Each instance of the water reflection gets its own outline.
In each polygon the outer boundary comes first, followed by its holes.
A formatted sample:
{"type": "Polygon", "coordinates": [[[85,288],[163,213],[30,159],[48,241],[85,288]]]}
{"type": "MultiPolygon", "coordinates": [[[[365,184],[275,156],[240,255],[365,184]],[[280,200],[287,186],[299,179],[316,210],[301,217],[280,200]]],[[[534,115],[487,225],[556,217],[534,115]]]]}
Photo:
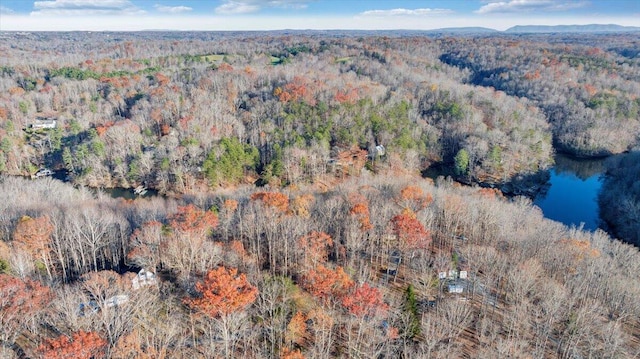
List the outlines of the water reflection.
{"type": "Polygon", "coordinates": [[[534,204],[540,207],[546,217],[563,223],[567,225],[581,226],[585,229],[593,231],[602,226],[599,213],[598,195],[603,183],[603,174],[606,169],[606,159],[578,159],[558,154],[555,158],[555,167],[551,169],[548,190],[537,195],[534,200],[534,204]]]}
{"type": "Polygon", "coordinates": [[[607,160],[603,158],[595,159],[581,159],[558,154],[554,157],[555,161],[554,169],[556,173],[561,174],[573,175],[583,181],[606,172],[606,164],[607,160]]]}

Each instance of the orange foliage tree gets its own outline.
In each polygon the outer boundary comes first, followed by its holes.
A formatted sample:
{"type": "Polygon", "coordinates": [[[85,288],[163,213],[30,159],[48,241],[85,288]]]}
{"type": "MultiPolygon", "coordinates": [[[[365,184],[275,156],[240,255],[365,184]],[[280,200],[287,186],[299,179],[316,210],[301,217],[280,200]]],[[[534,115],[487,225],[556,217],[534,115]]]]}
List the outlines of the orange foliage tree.
{"type": "Polygon", "coordinates": [[[196,290],[200,293],[200,297],[186,299],[185,301],[188,306],[210,317],[220,317],[240,310],[254,302],[258,294],[257,288],[250,284],[244,274],[238,274],[237,269],[233,268],[228,269],[222,266],[209,271],[202,282],[196,283],[196,290]]]}
{"type": "Polygon", "coordinates": [[[334,270],[328,268],[320,264],[317,268],[309,270],[307,273],[302,276],[302,287],[318,298],[325,299],[332,297],[338,298],[345,294],[353,285],[352,279],[344,272],[343,268],[339,266],[334,270]]]}
{"type": "Polygon", "coordinates": [[[351,207],[350,212],[351,215],[355,216],[360,224],[360,229],[363,231],[367,231],[373,228],[373,226],[370,220],[370,215],[368,203],[366,202],[360,202],[356,203],[351,207]]]}
{"type": "Polygon", "coordinates": [[[308,335],[307,330],[307,316],[301,312],[299,310],[291,319],[287,326],[285,336],[285,340],[289,343],[294,343],[302,347],[305,343],[308,335]]]}
{"type": "Polygon", "coordinates": [[[89,332],[79,331],[70,337],[63,335],[55,339],[48,339],[38,348],[44,358],[51,359],[86,359],[97,358],[103,356],[107,341],[94,332],[89,332]]]}
{"type": "Polygon", "coordinates": [[[289,205],[289,200],[288,196],[282,193],[276,192],[258,192],[251,195],[251,200],[260,201],[265,205],[269,207],[275,208],[281,212],[287,212],[289,205]]]}
{"type": "Polygon", "coordinates": [[[433,201],[433,197],[429,194],[425,194],[419,186],[410,185],[403,188],[400,193],[399,204],[405,208],[409,208],[414,211],[418,211],[425,208],[427,206],[433,201]]]}
{"type": "Polygon", "coordinates": [[[366,282],[363,285],[358,287],[350,293],[346,295],[342,298],[342,304],[351,314],[358,317],[373,316],[377,314],[382,314],[386,312],[389,306],[383,301],[381,292],[376,288],[369,286],[366,282]]]}
{"type": "Polygon", "coordinates": [[[308,264],[313,266],[319,263],[323,263],[327,261],[330,247],[333,245],[333,240],[327,233],[314,231],[298,239],[298,244],[299,248],[303,254],[305,264],[308,264]]]}
{"type": "Polygon", "coordinates": [[[429,233],[422,224],[416,217],[415,213],[408,209],[404,209],[402,213],[395,216],[390,220],[393,228],[394,233],[397,237],[400,244],[403,249],[411,250],[416,249],[422,249],[427,248],[431,241],[431,237],[429,233]]]}
{"type": "Polygon", "coordinates": [[[280,355],[280,359],[305,359],[305,356],[297,349],[290,349],[284,346],[281,350],[280,355]]]}
{"type": "Polygon", "coordinates": [[[211,230],[215,228],[218,224],[218,220],[217,215],[213,212],[200,209],[192,204],[188,204],[190,205],[178,207],[178,211],[169,218],[170,225],[174,229],[184,233],[188,233],[206,235],[211,230]]]}
{"type": "Polygon", "coordinates": [[[14,232],[14,243],[22,250],[29,254],[34,261],[41,261],[45,266],[49,275],[51,276],[50,263],[50,241],[54,228],[47,216],[32,218],[28,216],[23,216],[18,223],[14,232]]]}

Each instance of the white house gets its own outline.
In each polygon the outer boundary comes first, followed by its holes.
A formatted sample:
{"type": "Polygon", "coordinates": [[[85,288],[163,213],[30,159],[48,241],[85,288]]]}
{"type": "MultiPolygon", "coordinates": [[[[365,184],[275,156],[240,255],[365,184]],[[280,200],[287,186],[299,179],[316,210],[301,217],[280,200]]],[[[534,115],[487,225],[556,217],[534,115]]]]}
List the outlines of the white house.
{"type": "Polygon", "coordinates": [[[31,124],[31,128],[34,129],[55,129],[57,125],[57,120],[52,118],[51,118],[40,117],[36,118],[35,122],[31,124]]]}
{"type": "Polygon", "coordinates": [[[132,280],[132,286],[135,291],[143,286],[153,285],[157,283],[155,273],[145,270],[147,269],[141,269],[138,273],[132,280]]]}

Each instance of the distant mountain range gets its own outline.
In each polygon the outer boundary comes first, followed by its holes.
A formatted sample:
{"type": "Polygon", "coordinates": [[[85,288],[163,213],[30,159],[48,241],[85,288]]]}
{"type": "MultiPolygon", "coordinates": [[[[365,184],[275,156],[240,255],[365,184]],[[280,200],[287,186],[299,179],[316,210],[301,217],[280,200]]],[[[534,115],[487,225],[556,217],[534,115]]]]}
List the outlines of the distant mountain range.
{"type": "Polygon", "coordinates": [[[631,32],[640,31],[640,27],[624,26],[612,24],[590,24],[588,25],[558,25],[554,26],[534,25],[521,25],[512,27],[504,31],[506,33],[590,33],[613,32],[631,32]]]}

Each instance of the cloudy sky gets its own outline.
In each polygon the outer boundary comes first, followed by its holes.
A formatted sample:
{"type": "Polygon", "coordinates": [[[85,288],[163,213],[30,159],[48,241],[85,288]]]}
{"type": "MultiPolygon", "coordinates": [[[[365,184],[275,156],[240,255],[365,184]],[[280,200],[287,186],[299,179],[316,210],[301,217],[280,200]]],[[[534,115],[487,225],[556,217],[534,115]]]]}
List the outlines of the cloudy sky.
{"type": "Polygon", "coordinates": [[[0,31],[61,30],[119,30],[123,31],[138,30],[261,30],[284,29],[430,29],[450,27],[480,26],[502,30],[515,25],[536,25],[611,23],[640,27],[640,0],[37,0],[0,0],[0,31]]]}

